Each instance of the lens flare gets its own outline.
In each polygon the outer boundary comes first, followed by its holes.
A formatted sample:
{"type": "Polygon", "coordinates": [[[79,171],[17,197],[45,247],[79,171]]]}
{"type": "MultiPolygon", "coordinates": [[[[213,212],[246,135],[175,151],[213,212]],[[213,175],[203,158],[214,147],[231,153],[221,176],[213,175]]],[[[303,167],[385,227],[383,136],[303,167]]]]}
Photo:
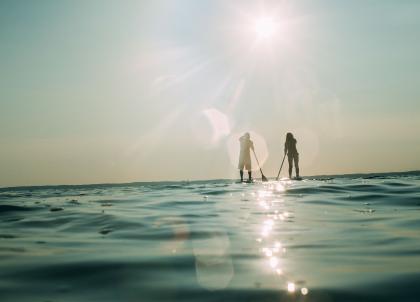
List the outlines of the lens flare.
{"type": "Polygon", "coordinates": [[[226,114],[215,108],[208,108],[203,110],[197,114],[193,116],[192,120],[190,121],[191,125],[191,130],[194,137],[200,145],[204,147],[211,148],[215,147],[226,137],[230,134],[231,130],[231,122],[229,118],[226,114]]]}
{"type": "Polygon", "coordinates": [[[294,283],[290,282],[288,282],[287,287],[288,292],[292,293],[295,292],[296,288],[294,283]]]}
{"type": "MultiPolygon", "coordinates": [[[[249,132],[255,148],[255,152],[258,157],[259,162],[261,166],[263,166],[269,155],[267,144],[265,138],[256,132],[251,130],[252,131],[246,131],[245,131],[238,133],[239,132],[230,134],[226,142],[227,146],[227,150],[231,164],[236,168],[238,164],[239,155],[240,147],[239,143],[239,139],[245,132],[249,132]]],[[[253,154],[251,154],[252,171],[258,170],[258,165],[253,154]]]]}
{"type": "Polygon", "coordinates": [[[210,108],[208,109],[203,110],[203,113],[207,118],[211,125],[213,129],[213,133],[212,138],[213,141],[217,141],[221,138],[230,134],[230,124],[229,119],[225,114],[214,108],[210,108]]]}

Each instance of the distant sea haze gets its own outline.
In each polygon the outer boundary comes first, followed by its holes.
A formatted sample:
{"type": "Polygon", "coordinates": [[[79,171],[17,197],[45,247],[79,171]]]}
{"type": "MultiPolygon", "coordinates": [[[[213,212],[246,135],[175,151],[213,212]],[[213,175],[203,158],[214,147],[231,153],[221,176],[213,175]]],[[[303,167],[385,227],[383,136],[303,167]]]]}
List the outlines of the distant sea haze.
{"type": "MultiPolygon", "coordinates": [[[[102,183],[80,184],[75,184],[47,185],[49,184],[41,185],[10,186],[4,187],[0,187],[0,192],[4,190],[6,191],[11,190],[17,189],[17,190],[34,188],[56,188],[65,187],[69,188],[86,187],[99,187],[122,186],[132,186],[156,184],[164,185],[167,184],[190,183],[194,183],[223,182],[228,182],[235,181],[235,179],[219,178],[221,179],[190,180],[189,179],[181,180],[172,180],[128,182],[118,183],[102,183]]],[[[304,176],[304,179],[309,180],[324,180],[336,178],[362,178],[366,179],[373,178],[377,178],[393,176],[399,176],[420,175],[420,170],[415,170],[411,171],[391,172],[369,173],[362,173],[340,174],[330,174],[314,175],[304,176]]],[[[258,179],[260,176],[257,172],[256,178],[258,179]]],[[[270,179],[274,180],[274,176],[270,179]]]]}

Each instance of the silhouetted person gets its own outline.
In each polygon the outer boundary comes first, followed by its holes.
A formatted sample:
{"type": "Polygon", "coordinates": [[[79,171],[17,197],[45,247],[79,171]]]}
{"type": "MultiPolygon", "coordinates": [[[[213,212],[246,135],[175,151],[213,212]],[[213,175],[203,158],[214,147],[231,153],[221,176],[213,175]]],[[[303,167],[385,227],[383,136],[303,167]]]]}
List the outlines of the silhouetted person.
{"type": "Polygon", "coordinates": [[[293,162],[295,163],[296,178],[299,178],[299,154],[296,147],[297,141],[293,136],[293,134],[289,132],[286,136],[286,140],[284,148],[285,155],[286,153],[288,157],[289,169],[289,178],[292,178],[293,162]]]}
{"type": "Polygon", "coordinates": [[[242,137],[239,138],[240,146],[240,152],[239,159],[238,168],[240,171],[241,183],[243,180],[243,172],[244,168],[248,171],[248,175],[249,181],[252,181],[251,163],[251,159],[250,150],[254,150],[254,146],[252,141],[250,139],[250,135],[249,133],[245,133],[242,137]]]}

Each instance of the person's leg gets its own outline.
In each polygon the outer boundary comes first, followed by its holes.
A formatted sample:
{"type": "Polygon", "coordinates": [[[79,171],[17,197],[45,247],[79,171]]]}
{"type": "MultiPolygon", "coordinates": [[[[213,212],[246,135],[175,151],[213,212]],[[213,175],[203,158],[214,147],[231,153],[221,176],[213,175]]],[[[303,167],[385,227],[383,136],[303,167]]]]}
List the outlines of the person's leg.
{"type": "Polygon", "coordinates": [[[243,182],[243,171],[241,168],[240,173],[241,182],[243,182]]]}
{"type": "Polygon", "coordinates": [[[288,156],[289,172],[288,170],[289,174],[289,178],[292,178],[293,160],[293,157],[292,156],[288,156]]]}
{"type": "Polygon", "coordinates": [[[252,179],[252,175],[251,177],[252,171],[251,160],[249,157],[245,165],[245,168],[248,172],[248,180],[251,181],[252,179]]]}
{"type": "Polygon", "coordinates": [[[296,173],[296,177],[298,178],[300,177],[299,172],[299,156],[297,153],[294,158],[295,167],[296,173]]]}

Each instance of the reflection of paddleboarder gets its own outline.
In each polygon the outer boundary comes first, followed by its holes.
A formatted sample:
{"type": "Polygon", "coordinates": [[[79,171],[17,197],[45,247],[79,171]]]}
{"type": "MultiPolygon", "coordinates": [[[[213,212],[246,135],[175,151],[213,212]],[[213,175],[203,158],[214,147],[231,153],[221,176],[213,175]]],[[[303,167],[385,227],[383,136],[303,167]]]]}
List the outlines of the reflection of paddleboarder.
{"type": "Polygon", "coordinates": [[[254,150],[254,146],[252,141],[250,139],[250,135],[247,131],[243,136],[239,138],[240,146],[240,152],[239,159],[238,168],[240,172],[241,181],[243,181],[243,169],[245,168],[248,172],[249,181],[253,180],[252,179],[251,162],[250,149],[254,150]]]}
{"type": "Polygon", "coordinates": [[[293,161],[295,165],[296,177],[297,178],[299,178],[299,154],[296,147],[297,141],[293,136],[293,134],[289,132],[286,136],[286,140],[284,148],[285,155],[286,153],[288,157],[289,167],[289,178],[293,177],[292,176],[293,164],[293,161]]]}

